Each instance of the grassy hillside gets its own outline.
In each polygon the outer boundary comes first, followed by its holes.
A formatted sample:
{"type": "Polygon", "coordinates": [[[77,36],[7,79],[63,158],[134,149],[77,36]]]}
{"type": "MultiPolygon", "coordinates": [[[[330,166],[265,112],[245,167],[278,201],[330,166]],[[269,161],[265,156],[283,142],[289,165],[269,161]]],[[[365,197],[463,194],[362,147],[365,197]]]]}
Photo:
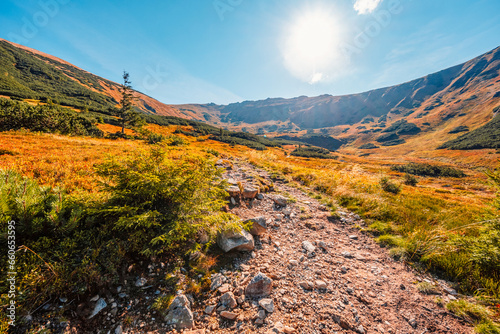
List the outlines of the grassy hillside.
{"type": "MultiPolygon", "coordinates": [[[[74,107],[81,109],[87,108],[90,110],[108,110],[114,107],[118,103],[116,100],[97,91],[92,90],[83,86],[81,82],[86,82],[89,86],[98,88],[100,87],[93,76],[89,74],[84,76],[76,74],[70,77],[54,65],[52,60],[45,58],[45,61],[13,46],[9,43],[4,41],[0,41],[0,85],[0,95],[4,95],[26,99],[32,99],[44,101],[51,101],[57,104],[74,107]]],[[[72,68],[68,65],[60,65],[72,68]]]]}
{"type": "MultiPolygon", "coordinates": [[[[490,148],[495,149],[500,149],[500,118],[497,114],[492,120],[483,126],[471,132],[465,134],[455,139],[449,141],[440,146],[439,149],[465,150],[480,149],[490,148]]],[[[498,111],[499,107],[495,109],[498,111]]]]}

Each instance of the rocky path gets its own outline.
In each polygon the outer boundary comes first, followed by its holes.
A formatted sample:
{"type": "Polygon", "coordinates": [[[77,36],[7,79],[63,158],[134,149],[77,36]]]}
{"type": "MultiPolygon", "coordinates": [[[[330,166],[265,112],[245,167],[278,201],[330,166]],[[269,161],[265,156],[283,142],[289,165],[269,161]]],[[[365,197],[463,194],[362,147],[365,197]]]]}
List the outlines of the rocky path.
{"type": "MultiPolygon", "coordinates": [[[[232,195],[226,210],[254,224],[250,232],[226,233],[219,236],[217,242],[225,252],[222,257],[227,266],[212,276],[209,297],[203,300],[194,300],[192,296],[180,292],[163,315],[150,306],[161,295],[169,269],[150,263],[147,273],[135,273],[132,267],[120,285],[102,291],[87,302],[79,302],[74,315],[79,321],[57,325],[67,333],[174,333],[195,334],[218,333],[298,333],[310,334],[321,333],[389,333],[394,334],[453,333],[458,334],[473,333],[472,328],[435,302],[438,297],[443,303],[459,297],[447,282],[416,273],[413,269],[391,258],[387,250],[375,243],[372,237],[361,233],[357,227],[366,225],[359,216],[339,209],[334,217],[328,208],[301,191],[277,180],[272,181],[269,174],[248,164],[220,162],[226,169],[225,177],[232,186],[227,191],[232,195]],[[419,286],[433,291],[433,296],[419,292],[419,286]],[[266,192],[258,194],[259,187],[266,192]]],[[[53,328],[55,321],[45,319],[43,328],[53,328]]],[[[43,307],[55,309],[63,305],[52,304],[43,307]]],[[[182,277],[186,272],[177,274],[182,277]]]]}
{"type": "MultiPolygon", "coordinates": [[[[213,298],[205,301],[202,306],[195,310],[195,333],[417,333],[472,333],[472,329],[436,303],[437,293],[444,302],[455,298],[456,292],[443,281],[435,280],[431,277],[418,275],[404,264],[389,257],[388,251],[374,242],[372,238],[360,232],[354,225],[365,225],[358,215],[338,210],[339,218],[333,219],[327,208],[300,191],[283,183],[275,182],[273,193],[260,195],[258,199],[233,201],[229,211],[244,219],[255,219],[263,227],[254,238],[255,249],[250,252],[229,252],[233,257],[233,269],[215,275],[212,280],[213,298]],[[422,294],[416,287],[419,282],[434,286],[435,295],[422,294]],[[256,288],[262,295],[254,298],[256,288]],[[269,282],[272,287],[270,291],[265,291],[269,282]]],[[[252,191],[251,186],[257,179],[268,180],[269,175],[248,165],[234,166],[225,176],[231,183],[243,185],[247,193],[252,191]]]]}

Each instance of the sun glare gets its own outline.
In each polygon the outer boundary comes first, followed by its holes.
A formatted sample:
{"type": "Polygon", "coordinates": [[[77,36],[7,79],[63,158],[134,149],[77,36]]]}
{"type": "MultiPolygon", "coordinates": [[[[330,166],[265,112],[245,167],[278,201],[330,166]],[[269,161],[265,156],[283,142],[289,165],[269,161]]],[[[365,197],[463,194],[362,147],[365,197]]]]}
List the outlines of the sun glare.
{"type": "Polygon", "coordinates": [[[342,56],[339,50],[342,34],[338,22],[333,14],[326,10],[317,9],[302,13],[292,22],[286,31],[286,36],[283,51],[284,60],[286,68],[296,77],[312,84],[323,81],[328,81],[334,75],[336,70],[342,63],[342,56]]]}

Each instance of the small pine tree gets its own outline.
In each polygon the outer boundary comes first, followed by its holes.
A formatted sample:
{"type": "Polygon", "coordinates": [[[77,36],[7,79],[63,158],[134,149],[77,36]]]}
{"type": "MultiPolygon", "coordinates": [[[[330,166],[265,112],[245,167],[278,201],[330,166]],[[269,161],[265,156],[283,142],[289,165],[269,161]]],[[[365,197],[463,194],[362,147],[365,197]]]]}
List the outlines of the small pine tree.
{"type": "Polygon", "coordinates": [[[121,85],[120,90],[122,97],[120,103],[120,107],[115,114],[119,117],[121,126],[122,127],[121,132],[123,135],[126,126],[141,126],[144,122],[138,113],[133,110],[133,101],[135,98],[133,94],[133,90],[131,84],[130,77],[128,72],[124,71],[123,78],[123,84],[121,85]]]}

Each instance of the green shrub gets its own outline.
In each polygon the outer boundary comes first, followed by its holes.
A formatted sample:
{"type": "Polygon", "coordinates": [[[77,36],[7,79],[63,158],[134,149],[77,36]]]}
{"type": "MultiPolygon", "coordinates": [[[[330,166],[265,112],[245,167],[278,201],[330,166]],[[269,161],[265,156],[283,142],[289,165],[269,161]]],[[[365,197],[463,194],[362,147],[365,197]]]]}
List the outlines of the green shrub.
{"type": "MultiPolygon", "coordinates": [[[[160,147],[154,147],[151,151],[120,161],[110,160],[98,166],[97,171],[103,180],[104,191],[96,194],[67,196],[61,191],[38,185],[35,181],[22,177],[17,173],[0,171],[0,242],[7,244],[7,222],[14,219],[20,248],[16,256],[17,273],[16,284],[19,290],[24,292],[16,298],[18,314],[35,309],[46,300],[64,297],[81,298],[77,295],[94,293],[101,288],[118,282],[121,270],[138,261],[151,261],[151,255],[161,255],[174,263],[191,250],[201,248],[196,242],[196,235],[203,230],[213,236],[217,231],[235,220],[232,215],[222,212],[221,207],[225,205],[226,185],[221,178],[222,170],[216,167],[212,161],[196,156],[185,156],[169,160],[160,147]]],[[[6,283],[0,286],[0,304],[6,305],[6,283]]],[[[7,263],[6,252],[1,252],[0,259],[1,263],[7,263]]],[[[5,282],[7,271],[1,271],[0,281],[5,282]]]]}
{"type": "Polygon", "coordinates": [[[383,177],[380,181],[379,183],[382,189],[387,192],[394,194],[399,194],[401,190],[400,186],[396,185],[396,184],[391,182],[388,177],[383,177]]]}
{"type": "Polygon", "coordinates": [[[410,174],[406,173],[404,176],[403,184],[414,187],[418,184],[418,179],[414,176],[410,174]]]}
{"type": "Polygon", "coordinates": [[[161,143],[165,138],[163,135],[154,133],[152,133],[148,136],[147,141],[147,143],[152,145],[155,144],[161,143]]]}
{"type": "Polygon", "coordinates": [[[314,158],[327,159],[331,159],[335,158],[331,155],[329,150],[317,147],[300,147],[295,149],[295,150],[291,152],[291,155],[301,157],[314,158]]]}
{"type": "Polygon", "coordinates": [[[97,167],[98,174],[106,179],[105,188],[111,197],[100,214],[115,221],[114,229],[126,234],[132,242],[131,248],[144,254],[154,254],[163,252],[193,239],[201,229],[212,235],[227,222],[232,220],[232,216],[219,210],[225,205],[225,183],[221,180],[222,170],[217,168],[211,161],[195,156],[187,156],[177,160],[166,159],[164,151],[160,148],[154,148],[148,153],[121,162],[109,161],[97,167]]]}
{"type": "MultiPolygon", "coordinates": [[[[500,148],[500,118],[497,114],[492,120],[481,127],[474,130],[447,142],[441,145],[438,149],[465,150],[493,148],[491,149],[500,148]]],[[[494,109],[493,113],[495,113],[494,109]]]]}
{"type": "Polygon", "coordinates": [[[76,135],[102,137],[103,133],[94,124],[95,120],[90,120],[73,111],[53,105],[44,105],[32,106],[26,103],[13,101],[4,98],[0,98],[0,131],[4,131],[24,129],[40,132],[57,133],[69,135],[76,135]]]}
{"type": "Polygon", "coordinates": [[[395,165],[391,167],[391,170],[409,174],[421,176],[438,177],[448,177],[461,178],[467,176],[464,172],[458,169],[450,167],[440,166],[421,163],[410,163],[406,165],[395,165]]]}

